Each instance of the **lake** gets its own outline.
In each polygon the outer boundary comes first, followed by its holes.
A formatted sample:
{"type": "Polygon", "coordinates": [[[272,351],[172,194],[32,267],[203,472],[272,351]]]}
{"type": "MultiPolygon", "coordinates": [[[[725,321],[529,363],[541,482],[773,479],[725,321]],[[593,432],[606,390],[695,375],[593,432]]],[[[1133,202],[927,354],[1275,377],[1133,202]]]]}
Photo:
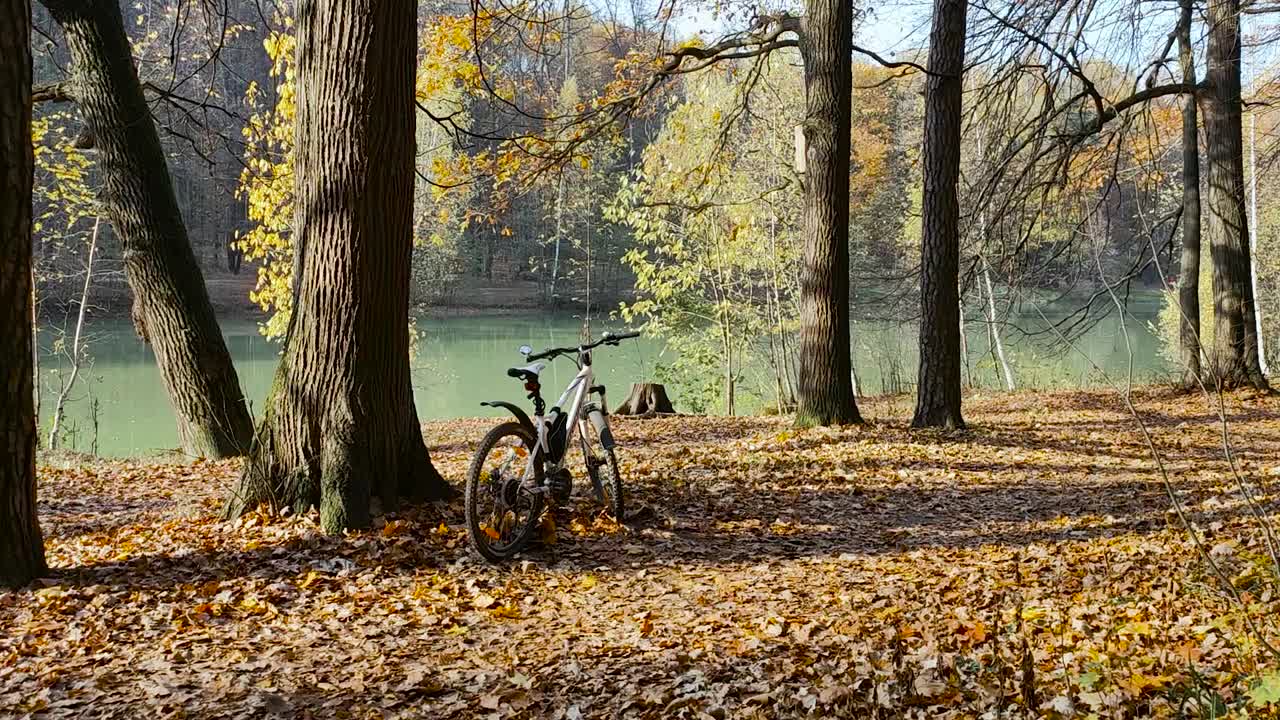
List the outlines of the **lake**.
{"type": "MultiPolygon", "coordinates": [[[[575,344],[580,321],[569,315],[471,315],[427,318],[419,324],[419,345],[413,362],[416,406],[422,420],[499,415],[479,402],[502,398],[526,405],[519,383],[506,377],[505,368],[522,363],[516,347],[527,342],[536,349],[575,344]]],[[[86,329],[91,366],[84,370],[68,404],[63,447],[108,456],[129,456],[176,448],[178,443],[171,410],[149,348],[139,341],[127,320],[96,320],[86,329]]],[[[1118,313],[1105,316],[1074,342],[1082,354],[1055,344],[1039,312],[1027,306],[1013,315],[1003,338],[1019,388],[1085,387],[1103,383],[1093,364],[1123,380],[1130,362],[1118,313]]],[[[910,390],[916,378],[916,326],[860,319],[854,323],[854,361],[861,394],[910,390]]],[[[222,326],[246,395],[255,413],[260,410],[275,368],[279,346],[262,338],[253,320],[224,320],[222,326]]],[[[670,359],[659,339],[643,338],[599,350],[594,357],[598,381],[608,385],[611,406],[623,400],[630,383],[652,378],[656,365],[670,359]]],[[[1132,302],[1126,322],[1133,351],[1135,381],[1150,382],[1168,378],[1169,369],[1148,326],[1159,310],[1158,294],[1149,293],[1132,302]]],[[[42,435],[47,437],[58,383],[61,356],[53,350],[59,334],[46,328],[41,332],[42,435]]],[[[967,334],[972,383],[981,387],[1000,387],[984,324],[970,320],[967,334]]],[[[774,398],[752,396],[750,389],[760,378],[748,376],[738,394],[743,413],[757,411],[774,398]]],[[[550,368],[543,385],[562,389],[574,373],[571,363],[559,359],[550,368]]],[[[1075,306],[1061,301],[1041,309],[1047,318],[1056,322],[1075,306]]],[[[676,410],[681,410],[679,381],[668,385],[676,410]]],[[[595,333],[619,324],[594,321],[595,333]]]]}

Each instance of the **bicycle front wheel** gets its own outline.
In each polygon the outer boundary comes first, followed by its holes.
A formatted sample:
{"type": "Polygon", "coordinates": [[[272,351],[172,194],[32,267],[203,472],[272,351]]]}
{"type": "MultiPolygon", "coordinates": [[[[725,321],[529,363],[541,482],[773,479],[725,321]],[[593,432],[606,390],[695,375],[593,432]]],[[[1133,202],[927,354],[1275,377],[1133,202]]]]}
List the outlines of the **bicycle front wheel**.
{"type": "Polygon", "coordinates": [[[597,466],[596,475],[593,479],[598,501],[602,503],[611,516],[619,522],[623,521],[625,508],[624,503],[622,479],[614,449],[607,450],[599,449],[596,451],[604,455],[603,461],[597,466]]]}
{"type": "Polygon", "coordinates": [[[592,416],[586,424],[590,439],[588,443],[590,455],[586,460],[595,498],[615,520],[621,522],[624,517],[624,505],[622,477],[614,449],[606,449],[601,435],[608,432],[607,422],[602,415],[592,416]]]}
{"type": "Polygon", "coordinates": [[[480,555],[490,562],[501,562],[513,556],[525,547],[535,530],[543,509],[543,495],[535,491],[537,478],[541,471],[541,462],[535,457],[532,463],[528,461],[536,446],[536,439],[521,423],[509,422],[494,427],[482,440],[468,472],[464,497],[466,521],[471,544],[480,555]]]}

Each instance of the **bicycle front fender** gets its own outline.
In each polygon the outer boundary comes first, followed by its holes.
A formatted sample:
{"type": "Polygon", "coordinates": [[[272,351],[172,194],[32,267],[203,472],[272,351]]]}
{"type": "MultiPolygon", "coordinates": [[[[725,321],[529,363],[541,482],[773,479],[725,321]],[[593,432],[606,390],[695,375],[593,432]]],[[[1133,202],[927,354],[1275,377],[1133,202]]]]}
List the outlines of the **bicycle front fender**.
{"type": "Polygon", "coordinates": [[[486,401],[479,404],[489,407],[502,408],[510,412],[523,427],[524,427],[536,438],[538,434],[528,414],[520,407],[512,403],[504,401],[486,401]]]}

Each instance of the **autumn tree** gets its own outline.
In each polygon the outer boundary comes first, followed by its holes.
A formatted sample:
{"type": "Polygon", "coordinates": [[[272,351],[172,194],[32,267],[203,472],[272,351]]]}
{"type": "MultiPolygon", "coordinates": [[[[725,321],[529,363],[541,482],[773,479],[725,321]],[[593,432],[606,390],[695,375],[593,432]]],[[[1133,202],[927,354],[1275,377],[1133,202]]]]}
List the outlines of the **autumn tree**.
{"type": "MultiPolygon", "coordinates": [[[[417,69],[415,90],[417,139],[413,271],[411,275],[411,299],[434,300],[449,295],[459,266],[470,248],[461,247],[460,238],[470,225],[494,223],[492,215],[485,219],[476,190],[479,177],[499,171],[494,154],[483,148],[459,148],[458,137],[471,137],[470,105],[489,94],[487,83],[498,83],[499,73],[482,74],[473,56],[477,46],[501,40],[490,37],[502,30],[488,16],[434,15],[417,37],[423,51],[417,69]]],[[[295,282],[294,216],[296,92],[296,39],[291,18],[279,19],[262,44],[271,65],[268,76],[274,80],[274,94],[256,83],[248,85],[244,102],[254,110],[244,127],[245,153],[237,195],[245,202],[250,226],[236,237],[236,247],[257,264],[257,283],[249,298],[269,315],[259,328],[264,336],[282,340],[289,325],[295,282]]]]}
{"type": "Polygon", "coordinates": [[[805,168],[804,189],[805,245],[800,284],[800,338],[796,422],[801,426],[860,423],[852,382],[849,314],[850,119],[852,87],[852,54],[856,50],[892,67],[905,67],[913,64],[890,62],[852,43],[852,4],[835,0],[808,0],[802,18],[786,12],[769,13],[753,12],[748,27],[709,46],[693,39],[640,64],[619,62],[618,78],[573,117],[554,125],[551,140],[522,138],[515,146],[536,158],[534,173],[574,159],[579,148],[631,119],[648,97],[667,81],[730,60],[759,59],[782,48],[799,48],[804,64],[806,116],[803,125],[805,168]]]}
{"type": "Polygon", "coordinates": [[[408,297],[413,224],[415,5],[411,0],[303,0],[297,10],[294,250],[300,264],[284,351],[246,469],[227,511],[231,517],[266,502],[300,511],[318,505],[323,526],[328,533],[368,526],[377,498],[385,510],[395,509],[402,498],[417,499],[446,495],[447,486],[431,464],[414,407],[409,370],[408,297]]]}
{"type": "Polygon", "coordinates": [[[796,421],[798,426],[831,425],[861,422],[852,386],[849,310],[849,189],[850,121],[852,86],[852,4],[841,0],[808,0],[799,43],[804,62],[806,105],[804,128],[806,175],[804,181],[804,248],[800,287],[800,337],[796,421]]]}
{"type": "Polygon", "coordinates": [[[72,81],[59,90],[76,103],[89,129],[103,175],[102,204],[123,246],[126,274],[134,295],[133,320],[139,335],[152,346],[170,399],[175,409],[183,452],[196,456],[224,457],[242,454],[248,448],[253,427],[234,367],[218,325],[177,204],[165,156],[137,72],[117,0],[41,0],[64,32],[72,58],[72,81]]]}
{"type": "Polygon", "coordinates": [[[960,162],[963,80],[967,0],[936,0],[930,38],[929,71],[926,88],[923,163],[923,217],[921,247],[921,318],[919,336],[918,396],[912,426],[956,428],[965,426],[961,413],[961,366],[959,288],[960,217],[958,195],[960,162]]]}
{"type": "Polygon", "coordinates": [[[1207,89],[1204,94],[1208,173],[1208,226],[1213,274],[1214,336],[1211,364],[1215,379],[1224,387],[1249,386],[1263,388],[1268,386],[1259,364],[1254,300],[1250,276],[1250,250],[1245,195],[1242,122],[1240,4],[1238,0],[1210,0],[1208,7],[1207,89]]]}
{"type": "Polygon", "coordinates": [[[42,538],[37,519],[35,458],[36,434],[32,381],[31,264],[33,153],[31,136],[32,74],[30,1],[26,0],[3,0],[0,4],[0,24],[9,29],[0,33],[0,345],[10,357],[0,372],[5,379],[0,407],[0,584],[22,585],[46,571],[42,538]]]}
{"type": "Polygon", "coordinates": [[[793,393],[794,339],[801,192],[787,166],[794,152],[792,129],[801,119],[801,79],[796,68],[797,53],[790,51],[766,57],[763,67],[748,67],[745,72],[763,72],[754,82],[752,109],[769,122],[725,124],[724,117],[740,110],[744,88],[737,76],[744,68],[730,64],[685,79],[683,101],[668,113],[658,137],[647,147],[632,179],[619,190],[605,216],[625,224],[634,247],[623,258],[635,276],[635,298],[621,307],[624,321],[643,321],[647,333],[659,337],[676,353],[673,361],[656,366],[658,380],[681,382],[681,405],[699,413],[721,402],[725,414],[734,415],[749,388],[738,387],[753,361],[765,360],[771,376],[759,391],[773,391],[774,406],[783,411],[791,405],[793,393]]]}

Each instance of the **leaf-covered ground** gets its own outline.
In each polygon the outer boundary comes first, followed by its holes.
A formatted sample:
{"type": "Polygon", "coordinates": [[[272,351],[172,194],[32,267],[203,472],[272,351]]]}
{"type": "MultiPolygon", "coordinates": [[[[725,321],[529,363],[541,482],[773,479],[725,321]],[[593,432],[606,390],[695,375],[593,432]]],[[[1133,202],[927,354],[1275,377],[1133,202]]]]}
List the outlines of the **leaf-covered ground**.
{"type": "MultiPolygon", "coordinates": [[[[0,593],[0,713],[124,717],[797,717],[1086,717],[1210,716],[1223,710],[1265,717],[1280,698],[1280,678],[1258,641],[1277,641],[1275,577],[1261,528],[1223,461],[1221,428],[1209,402],[1151,391],[1138,396],[1181,502],[1200,530],[1205,552],[1232,583],[1248,613],[1230,597],[1171,512],[1166,490],[1136,428],[1115,395],[1082,393],[996,395],[968,399],[969,432],[950,435],[907,431],[905,400],[867,404],[868,428],[795,432],[783,418],[622,420],[617,425],[632,517],[626,528],[595,517],[586,506],[560,518],[555,540],[502,569],[481,564],[466,545],[459,504],[420,508],[378,520],[374,530],[337,538],[321,535],[313,517],[216,520],[238,463],[148,464],[121,462],[42,469],[38,492],[53,576],[23,591],[0,593]]],[[[1227,401],[1231,435],[1244,475],[1269,502],[1280,463],[1280,399],[1236,395],[1227,401]]],[[[461,479],[471,446],[492,421],[457,421],[426,426],[436,461],[448,478],[461,479]]]]}

